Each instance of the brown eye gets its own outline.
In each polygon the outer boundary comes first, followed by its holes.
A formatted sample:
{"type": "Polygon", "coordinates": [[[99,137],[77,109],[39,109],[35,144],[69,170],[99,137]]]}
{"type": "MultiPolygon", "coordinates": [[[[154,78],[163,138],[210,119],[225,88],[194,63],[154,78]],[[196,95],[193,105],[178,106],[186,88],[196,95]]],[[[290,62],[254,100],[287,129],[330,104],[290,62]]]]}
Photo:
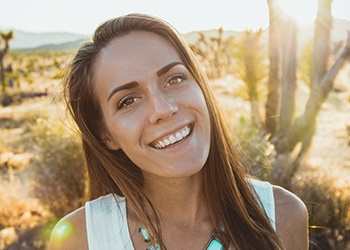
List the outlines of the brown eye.
{"type": "Polygon", "coordinates": [[[180,83],[186,79],[188,78],[183,74],[177,74],[173,76],[168,80],[167,85],[168,86],[172,86],[180,83]]]}
{"type": "Polygon", "coordinates": [[[117,110],[119,110],[123,108],[127,108],[128,107],[136,102],[138,98],[134,96],[128,96],[124,97],[119,101],[117,106],[117,110]]]}

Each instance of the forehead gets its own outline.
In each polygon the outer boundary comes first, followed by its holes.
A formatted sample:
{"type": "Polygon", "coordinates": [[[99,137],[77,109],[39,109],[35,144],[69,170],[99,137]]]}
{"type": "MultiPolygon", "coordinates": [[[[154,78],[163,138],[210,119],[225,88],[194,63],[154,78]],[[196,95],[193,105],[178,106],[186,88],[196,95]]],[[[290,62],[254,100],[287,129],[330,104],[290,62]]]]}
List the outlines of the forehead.
{"type": "Polygon", "coordinates": [[[150,69],[153,67],[162,67],[164,63],[175,61],[182,61],[177,51],[173,45],[163,37],[154,33],[143,31],[134,31],[122,37],[114,38],[100,53],[95,64],[95,70],[98,72],[102,70],[111,69],[124,72],[132,67],[134,70],[150,69]]]}
{"type": "Polygon", "coordinates": [[[175,62],[181,62],[183,63],[177,51],[171,43],[159,35],[150,32],[140,31],[134,31],[124,36],[112,40],[104,49],[102,49],[94,65],[93,81],[96,92],[95,92],[97,99],[105,99],[104,97],[109,95],[115,88],[126,83],[136,81],[136,82],[151,81],[155,80],[158,71],[165,66],[175,62]]]}

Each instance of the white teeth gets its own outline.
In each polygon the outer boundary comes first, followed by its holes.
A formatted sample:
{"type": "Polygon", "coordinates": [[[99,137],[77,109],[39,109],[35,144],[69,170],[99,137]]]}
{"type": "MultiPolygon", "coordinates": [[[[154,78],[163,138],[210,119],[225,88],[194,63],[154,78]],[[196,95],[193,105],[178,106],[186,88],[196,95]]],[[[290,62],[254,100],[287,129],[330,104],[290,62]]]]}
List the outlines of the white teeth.
{"type": "Polygon", "coordinates": [[[180,141],[189,135],[190,131],[190,129],[187,125],[185,128],[180,131],[176,132],[175,134],[171,135],[167,138],[163,140],[157,141],[157,142],[153,144],[155,148],[160,149],[164,148],[179,141],[180,141]]]}
{"type": "Polygon", "coordinates": [[[176,142],[176,139],[173,135],[169,137],[170,143],[172,144],[176,142]]]}
{"type": "Polygon", "coordinates": [[[175,136],[177,141],[178,141],[182,139],[183,139],[183,137],[181,133],[179,132],[177,132],[175,136]]]}

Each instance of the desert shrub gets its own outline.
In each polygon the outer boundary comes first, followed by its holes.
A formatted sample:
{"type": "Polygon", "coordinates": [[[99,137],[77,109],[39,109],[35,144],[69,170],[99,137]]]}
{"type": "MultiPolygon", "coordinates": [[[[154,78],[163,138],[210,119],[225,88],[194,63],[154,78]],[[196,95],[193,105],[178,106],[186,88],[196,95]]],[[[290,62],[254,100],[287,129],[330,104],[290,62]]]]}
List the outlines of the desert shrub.
{"type": "Polygon", "coordinates": [[[313,175],[311,176],[305,176],[297,178],[293,183],[292,191],[298,195],[307,205],[309,214],[310,236],[310,249],[337,249],[341,250],[350,249],[350,199],[349,186],[339,187],[336,185],[337,181],[329,178],[329,177],[318,175],[313,175]]]}
{"type": "Polygon", "coordinates": [[[199,37],[195,43],[190,45],[192,50],[197,57],[206,75],[210,79],[218,79],[224,76],[224,75],[233,71],[232,66],[234,63],[232,56],[232,50],[235,45],[233,36],[225,37],[223,29],[219,28],[216,35],[212,36],[207,36],[201,32],[198,33],[199,37]]]}
{"type": "Polygon", "coordinates": [[[41,81],[38,81],[38,77],[51,78],[56,79],[60,76],[59,72],[61,71],[63,66],[69,61],[69,57],[72,56],[72,52],[65,52],[43,51],[10,51],[8,59],[8,64],[12,66],[12,73],[11,77],[13,78],[14,85],[23,89],[29,85],[33,88],[37,83],[41,85],[41,81]]]}
{"type": "Polygon", "coordinates": [[[264,133],[260,130],[256,128],[248,118],[241,116],[238,120],[238,122],[233,125],[233,130],[236,137],[234,141],[235,147],[237,149],[243,163],[245,167],[249,174],[253,175],[265,180],[267,179],[267,176],[270,169],[270,157],[272,150],[272,146],[265,137],[264,133]]]}
{"type": "MultiPolygon", "coordinates": [[[[0,176],[0,249],[7,249],[12,245],[16,244],[20,241],[21,235],[28,231],[38,227],[48,217],[48,213],[40,203],[40,201],[30,196],[28,189],[24,182],[19,177],[12,173],[6,178],[0,176]]],[[[35,241],[37,246],[43,246],[46,241],[42,239],[40,234],[35,235],[31,235],[31,241],[35,241]]],[[[19,250],[23,248],[15,248],[19,250]]]]}
{"type": "Polygon", "coordinates": [[[23,228],[27,228],[32,227],[37,224],[39,220],[48,214],[40,204],[38,200],[32,197],[28,194],[27,189],[25,185],[20,179],[20,178],[12,174],[11,174],[9,178],[0,177],[0,229],[8,227],[23,228]]]}
{"type": "Polygon", "coordinates": [[[232,137],[232,142],[242,161],[244,166],[248,173],[261,179],[266,180],[271,167],[271,160],[273,151],[273,147],[267,138],[263,130],[254,125],[249,114],[249,102],[241,98],[229,96],[227,98],[224,96],[219,97],[219,105],[232,137]]]}
{"type": "Polygon", "coordinates": [[[263,30],[261,29],[255,32],[251,31],[245,31],[243,35],[239,39],[235,48],[234,56],[236,59],[235,76],[246,84],[246,92],[250,105],[251,119],[255,127],[260,127],[263,121],[260,104],[261,100],[266,89],[267,69],[265,47],[262,41],[263,30]]]}
{"type": "Polygon", "coordinates": [[[79,138],[64,124],[58,119],[48,115],[44,115],[36,119],[36,121],[32,126],[32,140],[38,149],[38,155],[32,164],[33,172],[33,181],[32,186],[35,194],[49,209],[56,217],[61,217],[75,209],[81,205],[83,201],[85,193],[86,173],[84,166],[81,144],[79,138]]]}
{"type": "MultiPolygon", "coordinates": [[[[289,189],[301,198],[307,206],[309,214],[310,236],[310,249],[319,250],[328,249],[346,250],[350,249],[350,186],[337,186],[337,181],[320,175],[301,175],[293,179],[289,189]]],[[[250,119],[244,116],[240,116],[231,126],[235,137],[234,143],[247,170],[252,176],[257,176],[261,179],[266,180],[270,170],[273,147],[267,140],[262,132],[251,124],[250,119]]]]}
{"type": "Polygon", "coordinates": [[[40,58],[37,56],[33,56],[29,58],[26,64],[26,69],[28,73],[34,72],[38,70],[38,65],[37,67],[39,60],[40,62],[40,58]]]}

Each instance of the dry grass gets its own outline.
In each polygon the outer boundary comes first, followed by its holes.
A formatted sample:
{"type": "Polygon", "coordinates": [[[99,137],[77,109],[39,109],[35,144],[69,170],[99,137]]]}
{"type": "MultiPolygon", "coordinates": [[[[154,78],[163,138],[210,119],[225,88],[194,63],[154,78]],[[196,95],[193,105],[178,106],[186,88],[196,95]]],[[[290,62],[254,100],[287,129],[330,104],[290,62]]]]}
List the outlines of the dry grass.
{"type": "MultiPolygon", "coordinates": [[[[14,249],[21,249],[23,242],[34,249],[45,249],[45,245],[51,225],[49,221],[66,213],[81,205],[84,188],[85,171],[80,167],[83,165],[79,139],[65,124],[64,113],[59,103],[52,103],[58,91],[58,82],[56,78],[59,73],[57,65],[62,66],[69,55],[60,54],[56,63],[54,56],[42,55],[43,59],[29,59],[30,55],[18,55],[12,58],[13,62],[19,61],[19,65],[12,65],[17,72],[22,67],[28,67],[26,75],[19,75],[16,79],[20,81],[21,91],[48,91],[48,96],[20,100],[20,101],[7,107],[0,107],[0,249],[10,246],[14,249]],[[50,198],[56,197],[55,202],[50,198]]],[[[350,77],[346,72],[342,72],[336,86],[341,86],[342,92],[333,93],[321,111],[318,121],[318,129],[310,154],[310,162],[300,172],[293,185],[294,190],[307,204],[311,215],[310,223],[315,242],[320,244],[320,237],[327,238],[326,242],[321,242],[333,249],[347,249],[349,222],[349,199],[350,157],[349,136],[346,131],[346,124],[350,123],[349,88],[343,85],[350,77]]],[[[249,119],[250,107],[244,97],[244,84],[230,75],[211,83],[234,136],[237,148],[241,148],[242,157],[249,166],[249,171],[264,178],[269,167],[271,148],[261,133],[251,126],[249,119]]],[[[299,103],[301,110],[307,96],[307,91],[300,87],[298,96],[302,99],[299,103]]],[[[10,89],[12,95],[19,89],[10,89]]]]}
{"type": "Polygon", "coordinates": [[[310,220],[309,219],[310,226],[311,242],[312,249],[346,249],[350,249],[350,185],[344,185],[339,188],[338,179],[323,173],[318,174],[307,175],[299,175],[294,182],[292,191],[302,198],[308,208],[310,220]]]}
{"type": "Polygon", "coordinates": [[[3,122],[0,126],[0,170],[1,174],[0,183],[0,250],[10,245],[16,249],[24,244],[31,245],[35,249],[45,249],[48,236],[47,227],[51,227],[50,221],[61,217],[82,205],[82,200],[85,190],[85,172],[79,138],[72,131],[63,120],[62,106],[58,103],[53,103],[51,96],[24,101],[20,104],[0,109],[0,118],[3,122]]]}
{"type": "MultiPolygon", "coordinates": [[[[31,196],[27,189],[29,189],[25,181],[15,175],[11,171],[5,178],[1,176],[0,181],[0,249],[4,249],[6,246],[18,243],[21,235],[39,225],[49,217],[49,212],[44,208],[39,200],[31,196]]],[[[32,239],[36,241],[37,246],[41,246],[45,245],[44,240],[32,234],[32,239]]]]}

